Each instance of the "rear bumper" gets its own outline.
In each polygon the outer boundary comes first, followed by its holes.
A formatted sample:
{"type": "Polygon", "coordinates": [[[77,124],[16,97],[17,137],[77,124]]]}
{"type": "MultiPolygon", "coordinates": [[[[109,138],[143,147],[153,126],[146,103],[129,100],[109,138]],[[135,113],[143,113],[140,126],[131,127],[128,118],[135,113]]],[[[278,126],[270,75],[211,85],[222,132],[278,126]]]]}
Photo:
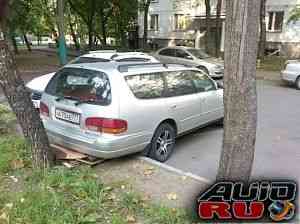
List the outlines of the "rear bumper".
{"type": "Polygon", "coordinates": [[[96,141],[92,143],[85,142],[68,136],[63,135],[47,130],[47,134],[50,142],[50,144],[59,145],[78,152],[100,158],[107,159],[119,157],[130,154],[142,151],[148,144],[147,142],[136,144],[126,147],[121,144],[125,144],[117,140],[109,141],[96,141]]]}
{"type": "Polygon", "coordinates": [[[97,157],[106,159],[118,157],[129,154],[135,153],[143,150],[149,143],[151,141],[152,135],[151,133],[141,132],[128,135],[122,135],[100,134],[77,128],[70,126],[64,125],[60,125],[51,121],[52,120],[43,119],[43,123],[47,132],[48,137],[51,144],[57,145],[77,151],[81,153],[97,157]]]}

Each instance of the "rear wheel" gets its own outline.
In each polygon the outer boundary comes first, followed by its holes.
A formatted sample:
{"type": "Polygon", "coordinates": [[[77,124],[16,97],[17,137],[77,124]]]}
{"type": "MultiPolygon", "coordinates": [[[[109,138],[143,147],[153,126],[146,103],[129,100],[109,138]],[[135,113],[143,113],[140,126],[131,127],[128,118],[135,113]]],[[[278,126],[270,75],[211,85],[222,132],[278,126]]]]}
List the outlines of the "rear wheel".
{"type": "Polygon", "coordinates": [[[296,79],[295,83],[296,89],[300,90],[300,76],[296,79]]]}
{"type": "Polygon", "coordinates": [[[171,125],[167,123],[162,123],[157,129],[154,135],[150,145],[149,154],[150,157],[158,161],[163,162],[167,161],[173,152],[175,145],[175,140],[176,134],[175,130],[171,125]]]}

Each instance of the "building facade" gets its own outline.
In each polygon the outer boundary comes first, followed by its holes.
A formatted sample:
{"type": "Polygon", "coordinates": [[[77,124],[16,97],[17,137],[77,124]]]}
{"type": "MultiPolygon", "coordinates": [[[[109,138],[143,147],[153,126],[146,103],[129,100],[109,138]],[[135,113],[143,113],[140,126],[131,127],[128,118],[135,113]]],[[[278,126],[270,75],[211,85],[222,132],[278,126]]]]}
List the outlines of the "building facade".
{"type": "MultiPolygon", "coordinates": [[[[148,43],[157,48],[174,45],[184,45],[195,46],[201,48],[205,47],[204,39],[206,26],[205,21],[205,0],[152,0],[150,7],[148,18],[148,43]]],[[[280,50],[280,54],[291,57],[300,57],[300,22],[291,23],[287,23],[293,9],[300,4],[300,0],[267,0],[266,5],[266,18],[267,40],[267,48],[272,51],[280,50]]],[[[210,48],[215,48],[215,33],[219,32],[221,39],[220,47],[222,52],[224,49],[225,19],[226,15],[225,4],[226,0],[223,0],[221,15],[222,24],[221,28],[217,31],[215,24],[217,0],[211,0],[211,22],[212,32],[210,44],[210,48]]],[[[139,37],[143,38],[143,13],[140,13],[138,18],[139,28],[139,37]]]]}

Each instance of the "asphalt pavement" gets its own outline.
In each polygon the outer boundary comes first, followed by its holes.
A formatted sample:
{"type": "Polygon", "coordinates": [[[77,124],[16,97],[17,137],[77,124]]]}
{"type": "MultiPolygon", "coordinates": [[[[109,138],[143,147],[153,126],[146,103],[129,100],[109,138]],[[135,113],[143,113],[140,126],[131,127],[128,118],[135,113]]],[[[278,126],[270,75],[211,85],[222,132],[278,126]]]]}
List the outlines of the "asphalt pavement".
{"type": "MultiPolygon", "coordinates": [[[[281,179],[292,179],[299,182],[300,178],[300,97],[300,91],[288,86],[283,85],[275,82],[265,81],[258,81],[257,87],[258,95],[258,120],[257,137],[255,157],[252,175],[253,179],[263,178],[268,179],[272,178],[281,179]]],[[[182,170],[186,172],[190,172],[212,181],[216,178],[218,164],[221,151],[223,134],[223,128],[215,125],[212,125],[183,137],[177,140],[177,145],[174,153],[167,163],[169,165],[182,170]]]]}

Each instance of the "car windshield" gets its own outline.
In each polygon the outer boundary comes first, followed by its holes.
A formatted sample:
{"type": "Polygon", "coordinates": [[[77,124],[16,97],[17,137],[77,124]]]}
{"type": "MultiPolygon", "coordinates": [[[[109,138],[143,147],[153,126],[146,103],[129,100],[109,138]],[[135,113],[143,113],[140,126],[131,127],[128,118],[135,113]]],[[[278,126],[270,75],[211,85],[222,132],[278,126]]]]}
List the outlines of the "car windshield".
{"type": "Polygon", "coordinates": [[[82,102],[95,104],[102,105],[109,105],[111,101],[111,89],[109,80],[106,74],[102,72],[91,70],[79,68],[64,68],[57,73],[48,85],[46,89],[46,93],[57,97],[57,101],[64,99],[69,99],[77,101],[76,103],[82,102]]]}
{"type": "Polygon", "coordinates": [[[69,62],[68,64],[74,64],[89,63],[105,62],[109,62],[111,60],[102,58],[85,57],[84,57],[78,57],[74,59],[69,62]]]}
{"type": "Polygon", "coordinates": [[[187,49],[187,51],[196,57],[200,59],[212,58],[211,57],[210,55],[209,55],[204,51],[200,49],[187,49]]]}

